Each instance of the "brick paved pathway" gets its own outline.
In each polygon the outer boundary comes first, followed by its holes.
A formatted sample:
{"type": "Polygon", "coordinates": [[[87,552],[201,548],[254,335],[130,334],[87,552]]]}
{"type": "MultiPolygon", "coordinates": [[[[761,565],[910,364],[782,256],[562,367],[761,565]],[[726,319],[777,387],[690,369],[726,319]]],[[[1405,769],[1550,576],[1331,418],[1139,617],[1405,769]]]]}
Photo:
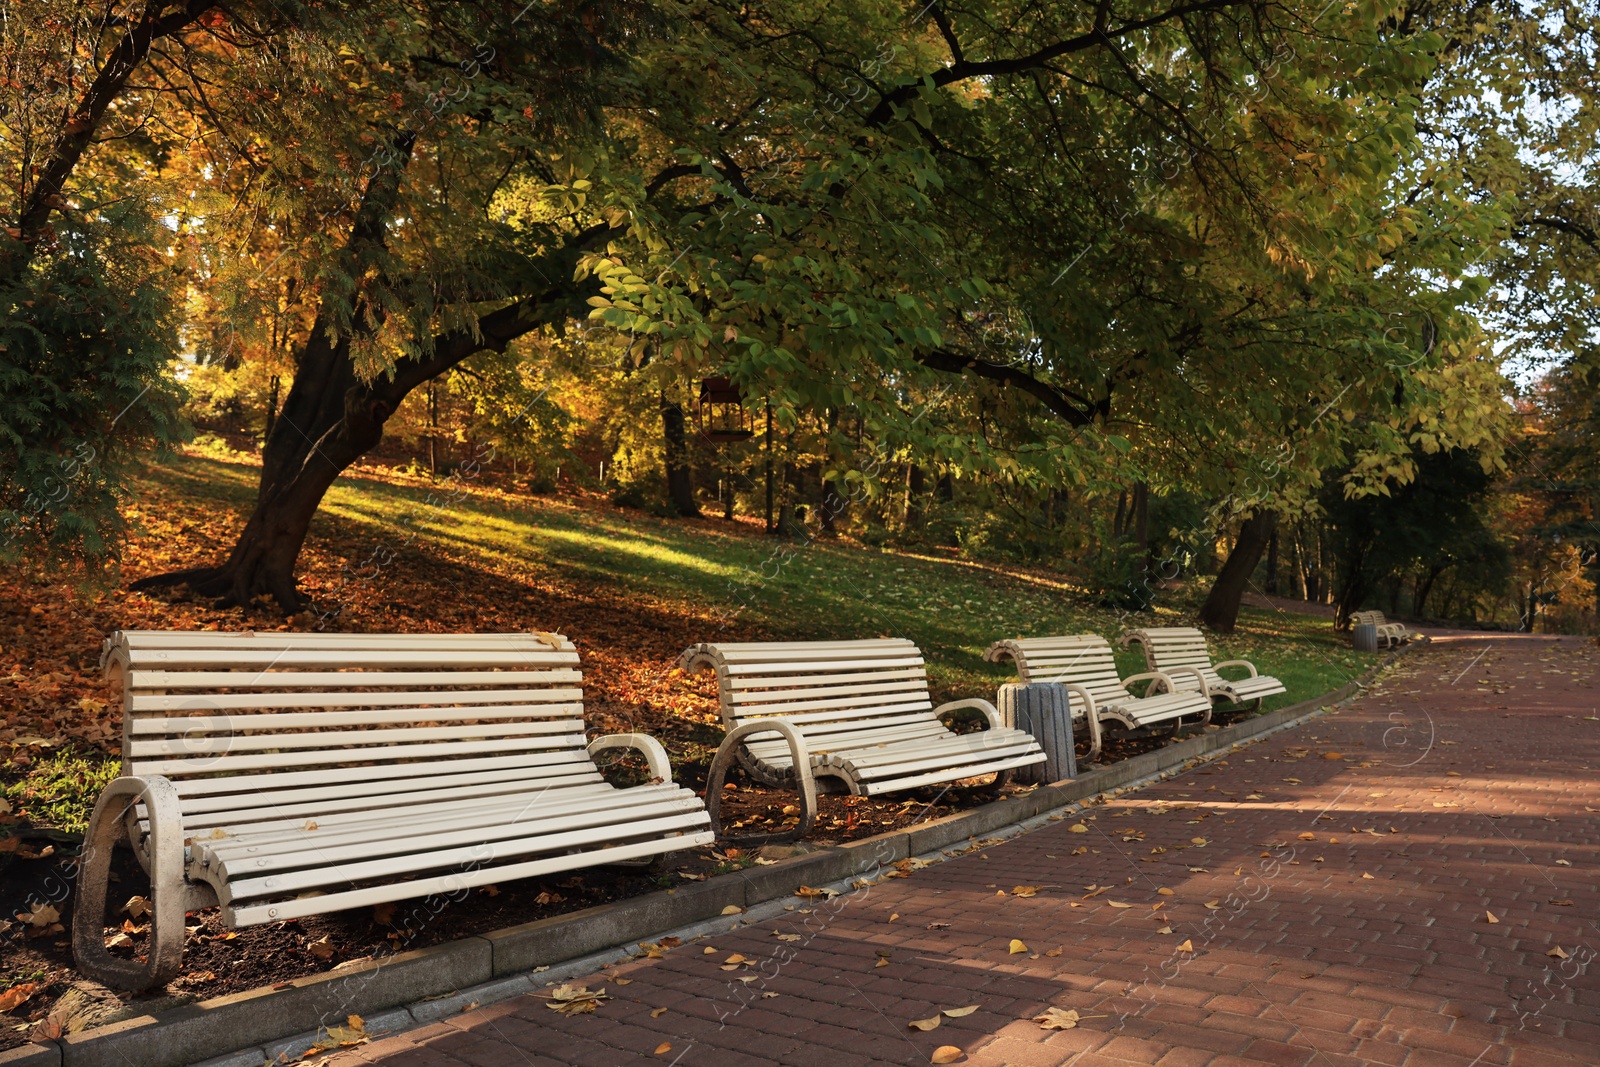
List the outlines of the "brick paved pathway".
{"type": "Polygon", "coordinates": [[[346,1052],[335,1063],[617,1067],[637,1063],[734,1066],[926,1064],[939,1046],[957,1046],[964,1062],[984,1067],[1310,1065],[1575,1067],[1600,1063],[1600,887],[1600,653],[1591,642],[1481,642],[1434,646],[1408,657],[1359,702],[1213,763],[1027,834],[818,905],[574,982],[610,995],[594,1014],[564,1016],[526,995],[346,1052]],[[1081,1013],[1075,1029],[1045,1029],[1032,1019],[1051,1007],[1081,1013]],[[978,1010],[921,1033],[907,1023],[971,1004],[978,1010]],[[732,952],[756,963],[723,971],[732,952]]]}

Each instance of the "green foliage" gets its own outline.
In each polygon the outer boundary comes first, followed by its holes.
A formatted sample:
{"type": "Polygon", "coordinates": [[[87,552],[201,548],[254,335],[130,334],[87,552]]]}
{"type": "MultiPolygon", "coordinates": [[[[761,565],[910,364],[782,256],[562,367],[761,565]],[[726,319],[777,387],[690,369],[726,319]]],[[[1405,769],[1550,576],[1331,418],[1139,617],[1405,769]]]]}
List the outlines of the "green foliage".
{"type": "Polygon", "coordinates": [[[1490,526],[1492,480],[1477,456],[1461,450],[1418,456],[1416,479],[1389,494],[1351,499],[1331,489],[1325,498],[1338,574],[1337,603],[1341,620],[1365,606],[1393,607],[1393,601],[1374,604],[1376,592],[1387,583],[1420,574],[1428,587],[1452,570],[1473,591],[1493,595],[1503,591],[1511,576],[1511,552],[1490,526]]]}
{"type": "Polygon", "coordinates": [[[100,211],[92,226],[59,228],[50,251],[37,255],[19,281],[0,289],[0,538],[0,562],[27,559],[93,570],[117,557],[124,526],[119,511],[136,453],[172,443],[182,432],[175,416],[179,393],[167,367],[177,345],[176,318],[165,279],[167,259],[156,250],[157,226],[133,209],[120,204],[100,211]]]}

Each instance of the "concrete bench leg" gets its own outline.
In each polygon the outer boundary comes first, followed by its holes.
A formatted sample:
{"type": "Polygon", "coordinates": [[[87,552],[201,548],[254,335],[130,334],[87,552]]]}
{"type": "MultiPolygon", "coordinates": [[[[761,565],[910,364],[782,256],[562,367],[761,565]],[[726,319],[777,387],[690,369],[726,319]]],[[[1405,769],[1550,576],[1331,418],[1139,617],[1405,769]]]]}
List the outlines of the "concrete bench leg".
{"type": "Polygon", "coordinates": [[[727,733],[709,768],[705,800],[712,827],[719,839],[740,844],[754,844],[798,840],[808,832],[815,818],[817,808],[815,779],[811,768],[808,748],[803,737],[791,724],[774,719],[769,721],[744,723],[727,733]],[[788,742],[799,796],[800,820],[796,830],[774,834],[755,834],[734,838],[722,833],[719,814],[725,776],[740,747],[751,734],[778,733],[788,742]]]}
{"type": "Polygon", "coordinates": [[[185,938],[184,916],[188,895],[184,882],[182,830],[178,794],[168,779],[160,776],[118,778],[105,788],[96,804],[85,839],[72,925],[73,952],[80,970],[112,987],[136,992],[165,984],[179,973],[185,938]],[[103,931],[110,859],[114,848],[126,832],[128,810],[143,800],[149,817],[148,867],[151,880],[151,945],[144,964],[115,957],[105,948],[103,931]]]}

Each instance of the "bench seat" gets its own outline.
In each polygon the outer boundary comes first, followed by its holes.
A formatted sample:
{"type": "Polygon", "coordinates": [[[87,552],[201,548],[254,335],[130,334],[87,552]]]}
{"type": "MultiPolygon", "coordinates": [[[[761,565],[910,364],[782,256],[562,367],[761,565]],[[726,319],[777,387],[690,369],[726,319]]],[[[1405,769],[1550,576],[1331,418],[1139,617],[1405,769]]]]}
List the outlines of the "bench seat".
{"type": "Polygon", "coordinates": [[[816,788],[871,795],[995,774],[997,785],[1014,768],[1045,761],[1044,752],[1028,733],[1004,726],[991,702],[977,698],[934,707],[929,694],[924,659],[914,643],[901,639],[820,642],[704,643],[685,649],[678,662],[686,670],[712,670],[718,678],[719,707],[728,734],[714,762],[707,797],[714,818],[727,763],[734,759],[753,779],[770,786],[796,788],[801,795],[801,819],[797,837],[810,827],[816,788]],[[954,732],[941,719],[959,712],[976,713],[985,728],[965,733],[954,732]]]}
{"type": "Polygon", "coordinates": [[[1286,687],[1275,677],[1260,674],[1252,663],[1244,659],[1225,661],[1213,666],[1203,631],[1192,627],[1137,628],[1124,634],[1118,643],[1123,646],[1139,644],[1150,668],[1170,674],[1181,688],[1205,691],[1213,701],[1246,704],[1286,692],[1286,687]],[[1249,672],[1242,679],[1223,678],[1219,670],[1239,668],[1249,672]]]}

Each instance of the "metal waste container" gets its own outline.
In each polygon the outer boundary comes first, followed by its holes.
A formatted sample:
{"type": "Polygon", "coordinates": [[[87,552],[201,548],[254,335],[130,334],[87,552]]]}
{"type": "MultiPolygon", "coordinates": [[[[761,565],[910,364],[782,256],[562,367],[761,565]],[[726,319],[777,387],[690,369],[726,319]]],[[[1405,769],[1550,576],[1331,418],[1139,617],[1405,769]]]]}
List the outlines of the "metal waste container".
{"type": "Polygon", "coordinates": [[[1379,650],[1379,642],[1376,624],[1365,623],[1353,626],[1353,647],[1358,651],[1375,652],[1379,650]]]}

